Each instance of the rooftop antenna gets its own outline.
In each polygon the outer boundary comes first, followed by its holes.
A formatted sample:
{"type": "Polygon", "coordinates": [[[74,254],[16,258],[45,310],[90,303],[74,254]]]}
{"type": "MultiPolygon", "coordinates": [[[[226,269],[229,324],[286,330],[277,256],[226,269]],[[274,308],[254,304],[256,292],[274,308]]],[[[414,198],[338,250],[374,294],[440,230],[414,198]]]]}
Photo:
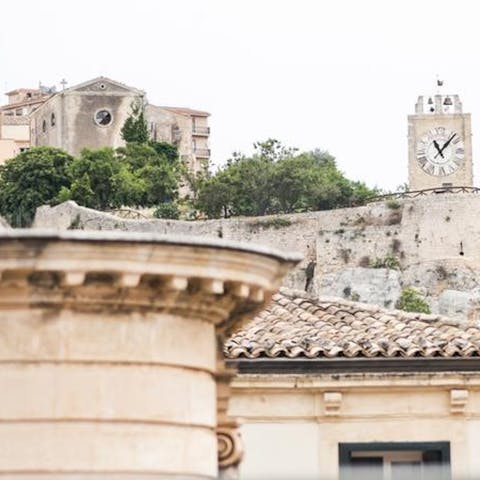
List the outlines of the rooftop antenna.
{"type": "Polygon", "coordinates": [[[62,86],[62,90],[65,90],[65,88],[68,83],[65,78],[63,78],[60,83],[62,86]]]}

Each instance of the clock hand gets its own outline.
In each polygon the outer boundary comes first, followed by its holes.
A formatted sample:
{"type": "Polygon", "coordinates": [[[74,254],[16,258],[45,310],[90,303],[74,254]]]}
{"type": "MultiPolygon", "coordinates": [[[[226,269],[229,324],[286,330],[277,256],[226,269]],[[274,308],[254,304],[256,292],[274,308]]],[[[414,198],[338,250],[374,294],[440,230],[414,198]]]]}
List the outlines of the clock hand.
{"type": "MultiPolygon", "coordinates": [[[[445,149],[451,142],[456,135],[456,133],[454,133],[445,143],[439,152],[442,156],[443,159],[443,152],[445,149]]],[[[439,155],[437,154],[434,158],[435,158],[439,155]]]]}
{"type": "Polygon", "coordinates": [[[439,155],[444,159],[442,151],[439,146],[438,142],[435,140],[433,140],[433,144],[438,153],[437,154],[434,158],[439,155]]]}
{"type": "Polygon", "coordinates": [[[456,135],[455,132],[447,141],[443,146],[442,149],[442,153],[443,151],[451,142],[456,135]]]}

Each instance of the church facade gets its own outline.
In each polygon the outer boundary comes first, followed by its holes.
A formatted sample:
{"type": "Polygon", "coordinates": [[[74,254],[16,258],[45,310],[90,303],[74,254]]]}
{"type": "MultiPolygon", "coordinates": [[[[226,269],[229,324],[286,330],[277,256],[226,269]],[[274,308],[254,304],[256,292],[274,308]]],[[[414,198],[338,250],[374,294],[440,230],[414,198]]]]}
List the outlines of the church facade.
{"type": "MultiPolygon", "coordinates": [[[[31,110],[15,109],[16,101],[2,108],[2,122],[20,122],[23,126],[24,147],[46,145],[61,148],[73,155],[78,155],[83,148],[119,147],[125,144],[121,136],[121,128],[131,112],[132,104],[143,104],[152,140],[169,143],[177,146],[180,157],[191,171],[197,172],[207,168],[210,156],[208,142],[210,130],[208,123],[209,112],[185,108],[156,106],[148,103],[145,92],[105,77],[99,77],[50,95],[43,96],[31,110]],[[14,115],[5,115],[13,111],[14,115]]],[[[20,151],[5,151],[5,155],[12,156],[20,151]]]]}

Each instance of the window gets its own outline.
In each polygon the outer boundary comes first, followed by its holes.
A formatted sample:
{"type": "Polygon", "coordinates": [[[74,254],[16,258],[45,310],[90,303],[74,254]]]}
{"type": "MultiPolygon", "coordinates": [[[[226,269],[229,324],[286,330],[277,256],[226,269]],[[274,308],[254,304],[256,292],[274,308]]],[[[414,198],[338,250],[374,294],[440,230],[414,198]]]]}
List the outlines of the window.
{"type": "Polygon", "coordinates": [[[51,115],[51,125],[52,127],[56,125],[56,120],[55,115],[53,112],[51,115]]]}
{"type": "Polygon", "coordinates": [[[408,442],[404,443],[339,443],[340,480],[450,480],[450,449],[449,442],[408,442]]]}
{"type": "Polygon", "coordinates": [[[46,120],[43,120],[42,125],[42,132],[45,133],[47,129],[47,125],[46,120]]]}
{"type": "Polygon", "coordinates": [[[96,123],[101,126],[108,126],[112,121],[112,114],[107,110],[103,109],[96,112],[94,118],[96,123]]]}

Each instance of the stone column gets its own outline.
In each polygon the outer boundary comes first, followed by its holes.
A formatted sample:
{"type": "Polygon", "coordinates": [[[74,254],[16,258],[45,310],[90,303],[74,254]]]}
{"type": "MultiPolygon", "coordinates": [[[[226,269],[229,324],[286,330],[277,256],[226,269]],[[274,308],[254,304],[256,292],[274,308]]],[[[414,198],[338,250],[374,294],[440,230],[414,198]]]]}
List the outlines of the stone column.
{"type": "Polygon", "coordinates": [[[107,232],[52,232],[3,230],[0,237],[0,473],[14,479],[91,479],[218,478],[217,454],[222,462],[223,434],[226,428],[234,429],[235,423],[226,417],[229,377],[218,354],[222,339],[259,309],[278,287],[284,274],[299,259],[260,248],[247,247],[227,242],[107,232]]]}

